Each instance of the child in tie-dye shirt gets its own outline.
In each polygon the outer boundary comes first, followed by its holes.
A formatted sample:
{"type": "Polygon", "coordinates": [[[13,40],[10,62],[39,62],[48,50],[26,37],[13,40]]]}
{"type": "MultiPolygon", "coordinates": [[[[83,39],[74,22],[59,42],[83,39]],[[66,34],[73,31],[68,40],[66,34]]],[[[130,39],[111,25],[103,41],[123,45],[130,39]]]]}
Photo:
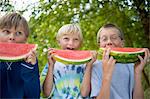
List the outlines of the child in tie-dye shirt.
{"type": "MultiPolygon", "coordinates": [[[[92,51],[93,56],[91,61],[85,64],[77,65],[66,65],[62,63],[56,61],[52,58],[52,54],[53,49],[49,49],[48,54],[48,63],[44,69],[42,75],[46,74],[46,77],[43,84],[43,92],[45,96],[50,98],[67,99],[80,99],[84,97],[87,97],[89,92],[90,92],[90,86],[86,87],[85,85],[89,85],[90,83],[90,80],[86,80],[91,78],[91,72],[93,63],[97,60],[96,59],[97,53],[93,51],[93,53],[92,51]],[[85,81],[89,81],[89,82],[85,82],[85,81]],[[48,73],[47,71],[48,69],[48,73]]],[[[60,28],[56,37],[57,40],[59,45],[60,45],[61,49],[66,50],[78,50],[80,47],[82,43],[83,39],[83,37],[79,26],[75,24],[69,24],[65,25],[60,28]]]]}

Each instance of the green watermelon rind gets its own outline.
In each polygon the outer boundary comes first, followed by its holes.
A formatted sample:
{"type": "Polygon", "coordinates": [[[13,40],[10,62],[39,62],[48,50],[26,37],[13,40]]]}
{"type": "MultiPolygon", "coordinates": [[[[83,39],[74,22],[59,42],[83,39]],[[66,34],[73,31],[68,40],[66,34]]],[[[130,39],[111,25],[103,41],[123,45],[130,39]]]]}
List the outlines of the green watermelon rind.
{"type": "MultiPolygon", "coordinates": [[[[30,54],[30,52],[21,56],[15,57],[10,57],[12,58],[8,57],[1,57],[0,55],[0,62],[16,62],[24,60],[24,58],[30,54]]],[[[35,46],[32,50],[35,51],[37,49],[38,45],[36,43],[35,46]]]]}
{"type": "Polygon", "coordinates": [[[63,58],[57,55],[53,55],[53,58],[57,61],[67,65],[71,64],[78,65],[86,63],[90,61],[91,60],[91,56],[85,59],[79,60],[75,60],[71,59],[63,58]]]}
{"type": "Polygon", "coordinates": [[[22,59],[10,60],[6,60],[0,59],[0,62],[16,62],[24,60],[22,59]]]}
{"type": "MultiPolygon", "coordinates": [[[[120,53],[122,52],[112,51],[110,52],[110,56],[111,56],[115,57],[113,58],[116,59],[118,63],[133,63],[138,61],[139,60],[138,55],[143,56],[144,56],[144,47],[143,50],[139,52],[131,53],[122,53],[124,52],[120,53]]],[[[98,51],[98,55],[99,53],[98,59],[102,60],[102,56],[103,54],[104,48],[100,48],[98,51]]]]}

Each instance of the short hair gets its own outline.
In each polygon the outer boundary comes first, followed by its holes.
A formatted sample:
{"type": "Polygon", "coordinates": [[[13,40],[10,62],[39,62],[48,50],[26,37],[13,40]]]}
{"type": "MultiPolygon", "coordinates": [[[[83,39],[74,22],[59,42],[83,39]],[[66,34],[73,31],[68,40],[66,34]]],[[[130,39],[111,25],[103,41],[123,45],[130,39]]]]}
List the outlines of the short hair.
{"type": "Polygon", "coordinates": [[[0,29],[7,28],[9,29],[13,27],[16,29],[19,27],[23,29],[24,29],[24,31],[27,38],[29,35],[29,27],[27,22],[26,19],[19,14],[17,13],[9,13],[5,15],[0,18],[0,29]]]}
{"type": "Polygon", "coordinates": [[[102,26],[99,30],[97,34],[97,42],[99,45],[100,41],[99,42],[100,38],[100,32],[103,30],[101,29],[108,28],[114,28],[118,30],[119,32],[119,38],[120,36],[121,40],[124,40],[124,35],[121,29],[117,26],[111,23],[107,24],[106,24],[102,26]]]}
{"type": "Polygon", "coordinates": [[[81,41],[82,43],[83,39],[83,36],[80,28],[79,25],[75,24],[68,24],[64,25],[59,29],[57,34],[56,36],[57,42],[63,35],[70,34],[78,34],[81,41]]]}

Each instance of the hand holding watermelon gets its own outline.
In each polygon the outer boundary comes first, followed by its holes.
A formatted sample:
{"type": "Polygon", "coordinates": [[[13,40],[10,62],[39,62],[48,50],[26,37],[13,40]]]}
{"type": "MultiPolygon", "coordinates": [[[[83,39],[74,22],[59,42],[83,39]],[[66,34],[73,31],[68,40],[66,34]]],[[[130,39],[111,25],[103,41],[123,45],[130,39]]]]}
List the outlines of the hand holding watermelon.
{"type": "Polygon", "coordinates": [[[49,66],[53,67],[56,61],[53,59],[54,48],[49,48],[48,51],[48,62],[49,66]]]}
{"type": "Polygon", "coordinates": [[[97,55],[99,54],[95,51],[91,51],[91,55],[92,53],[91,57],[92,56],[90,61],[86,63],[88,64],[86,65],[92,65],[97,59],[97,55]]]}
{"type": "Polygon", "coordinates": [[[26,62],[31,64],[34,65],[36,64],[36,53],[33,49],[33,51],[31,51],[29,55],[24,59],[26,62]]]}
{"type": "Polygon", "coordinates": [[[114,71],[116,61],[111,55],[109,58],[109,55],[111,51],[111,49],[109,48],[107,49],[105,49],[103,55],[102,61],[103,73],[103,78],[107,79],[107,80],[111,81],[113,71],[114,71]]]}
{"type": "Polygon", "coordinates": [[[145,49],[145,53],[144,57],[143,57],[139,55],[138,56],[138,57],[140,61],[136,62],[135,65],[135,74],[139,74],[140,73],[141,74],[143,70],[145,65],[146,65],[147,61],[150,57],[150,53],[148,49],[146,47],[145,49]]]}

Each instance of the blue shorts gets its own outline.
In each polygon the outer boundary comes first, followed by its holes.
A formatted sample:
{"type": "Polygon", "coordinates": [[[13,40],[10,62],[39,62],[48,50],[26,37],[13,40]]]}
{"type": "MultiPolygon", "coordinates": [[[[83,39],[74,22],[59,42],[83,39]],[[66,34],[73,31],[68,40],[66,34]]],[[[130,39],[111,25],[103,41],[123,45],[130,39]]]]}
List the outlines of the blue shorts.
{"type": "Polygon", "coordinates": [[[39,73],[38,64],[35,64],[34,66],[23,61],[19,61],[21,62],[4,62],[0,62],[0,98],[40,98],[40,88],[39,73]]]}

